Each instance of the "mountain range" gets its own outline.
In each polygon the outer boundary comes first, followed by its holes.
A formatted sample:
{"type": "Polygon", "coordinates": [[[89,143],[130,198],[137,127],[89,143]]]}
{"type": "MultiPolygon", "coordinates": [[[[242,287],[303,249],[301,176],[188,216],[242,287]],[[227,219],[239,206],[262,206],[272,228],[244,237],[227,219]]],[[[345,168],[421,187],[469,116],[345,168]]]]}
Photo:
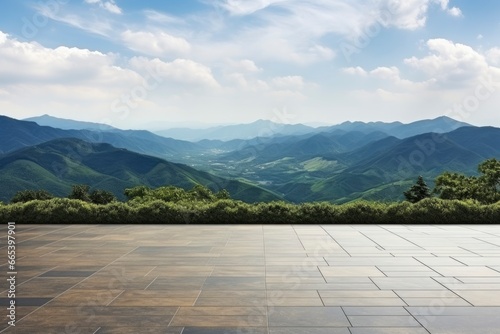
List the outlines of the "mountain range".
{"type": "Polygon", "coordinates": [[[294,202],[325,201],[340,203],[361,199],[374,200],[400,200],[403,193],[421,174],[432,187],[434,177],[447,170],[475,175],[478,163],[486,159],[500,157],[500,129],[492,127],[477,127],[445,117],[405,124],[398,122],[347,122],[332,126],[312,127],[300,124],[290,125],[261,120],[250,124],[223,126],[206,129],[173,129],[156,133],[138,130],[122,130],[99,124],[60,119],[46,115],[21,121],[0,115],[0,181],[4,186],[0,192],[0,200],[7,200],[16,190],[45,188],[57,195],[67,194],[72,183],[83,183],[113,191],[118,196],[122,196],[123,188],[141,184],[153,187],[170,184],[188,188],[195,184],[204,184],[214,189],[227,188],[234,198],[251,202],[281,199],[294,202]],[[176,139],[163,137],[159,134],[170,135],[176,139]]]}
{"type": "Polygon", "coordinates": [[[2,187],[0,194],[0,200],[7,201],[19,190],[30,189],[44,189],[58,196],[64,197],[68,195],[71,190],[71,186],[75,184],[87,184],[96,189],[104,189],[112,192],[120,199],[124,199],[123,189],[141,185],[155,187],[171,185],[189,189],[198,184],[206,186],[214,191],[225,189],[231,193],[233,198],[245,200],[250,202],[274,200],[280,198],[266,190],[238,180],[228,180],[205,172],[199,171],[185,165],[172,163],[155,157],[144,155],[115,147],[105,143],[89,143],[79,139],[71,138],[67,139],[57,139],[24,148],[0,157],[0,183],[2,187]]]}

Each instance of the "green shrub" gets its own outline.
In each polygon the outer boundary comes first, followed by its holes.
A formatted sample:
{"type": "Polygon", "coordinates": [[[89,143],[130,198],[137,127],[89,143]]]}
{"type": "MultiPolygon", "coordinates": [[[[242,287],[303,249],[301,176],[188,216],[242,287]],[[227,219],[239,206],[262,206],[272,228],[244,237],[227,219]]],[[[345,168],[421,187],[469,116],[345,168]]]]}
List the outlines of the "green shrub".
{"type": "Polygon", "coordinates": [[[11,203],[23,203],[28,202],[34,200],[48,200],[53,198],[54,196],[47,191],[43,190],[24,190],[16,193],[11,200],[11,203]]]}

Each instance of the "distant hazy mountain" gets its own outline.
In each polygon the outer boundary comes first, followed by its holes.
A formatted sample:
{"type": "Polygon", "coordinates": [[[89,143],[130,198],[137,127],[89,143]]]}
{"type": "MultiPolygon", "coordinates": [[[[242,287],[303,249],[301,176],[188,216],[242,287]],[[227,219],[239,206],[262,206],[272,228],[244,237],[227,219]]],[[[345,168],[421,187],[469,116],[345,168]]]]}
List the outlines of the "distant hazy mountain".
{"type": "MultiPolygon", "coordinates": [[[[112,129],[108,131],[84,130],[64,130],[0,116],[0,173],[1,189],[26,189],[38,185],[59,194],[67,193],[71,183],[88,183],[96,187],[108,186],[116,192],[125,185],[142,183],[153,186],[171,182],[176,185],[206,184],[222,182],[230,187],[235,197],[250,200],[276,198],[275,193],[293,202],[318,201],[346,202],[358,199],[392,200],[401,199],[404,191],[421,175],[431,184],[435,177],[443,171],[475,173],[478,163],[489,158],[500,158],[500,129],[491,127],[476,127],[445,117],[405,124],[398,122],[347,122],[334,126],[314,128],[303,125],[286,125],[263,121],[246,124],[193,130],[177,129],[191,140],[203,139],[196,143],[164,137],[145,131],[112,129]],[[81,155],[82,145],[91,152],[75,165],[72,157],[81,155]],[[74,138],[94,143],[107,143],[114,146],[85,145],[66,138],[74,138]],[[177,165],[140,154],[145,154],[193,166],[177,165]],[[59,172],[48,162],[61,166],[60,170],[72,170],[67,174],[59,172]],[[270,192],[251,185],[257,183],[270,192]],[[44,143],[56,139],[65,139],[57,142],[44,143]],[[241,179],[227,183],[226,179],[241,179]]],[[[50,122],[58,121],[49,117],[50,122]]]]}
{"type": "Polygon", "coordinates": [[[335,174],[320,180],[298,184],[292,180],[276,190],[287,194],[286,198],[294,201],[309,200],[333,200],[339,202],[349,201],[357,198],[385,200],[393,200],[401,197],[403,190],[413,183],[418,175],[423,175],[431,184],[435,177],[445,171],[459,172],[469,174],[477,174],[477,164],[489,158],[500,158],[500,129],[491,127],[463,127],[440,136],[433,133],[428,133],[404,139],[398,139],[394,137],[388,137],[381,140],[372,142],[363,147],[346,153],[321,157],[329,161],[333,161],[342,166],[335,174]],[[294,190],[300,185],[300,193],[294,190]]]}
{"type": "Polygon", "coordinates": [[[213,190],[227,189],[234,198],[250,202],[276,200],[277,196],[268,191],[240,181],[224,179],[192,168],[185,165],[172,163],[158,158],[140,154],[123,149],[119,149],[107,144],[93,144],[77,139],[57,139],[10,153],[0,158],[0,200],[7,201],[18,191],[28,189],[45,189],[59,196],[68,196],[72,184],[87,184],[94,188],[104,189],[112,192],[118,197],[123,199],[123,190],[128,187],[143,185],[154,187],[172,185],[189,189],[198,183],[209,187],[213,190]]]}
{"type": "Polygon", "coordinates": [[[214,140],[226,141],[237,140],[246,140],[259,137],[260,138],[278,136],[295,136],[314,133],[339,131],[364,133],[383,132],[390,136],[394,136],[400,138],[405,138],[428,132],[445,133],[470,124],[457,121],[445,116],[434,119],[418,121],[407,124],[399,122],[383,123],[385,122],[345,122],[338,125],[317,127],[317,128],[301,124],[281,124],[264,120],[260,120],[249,124],[245,124],[213,127],[204,129],[176,128],[154,132],[162,136],[191,141],[214,140]]]}
{"type": "Polygon", "coordinates": [[[370,122],[366,123],[362,122],[345,122],[341,124],[328,127],[323,127],[319,129],[322,131],[332,131],[336,130],[353,131],[368,133],[378,131],[383,132],[390,136],[394,136],[398,138],[406,138],[420,134],[432,132],[437,133],[446,133],[465,126],[471,126],[470,124],[458,121],[448,117],[443,116],[435,119],[426,120],[422,120],[406,124],[399,122],[383,123],[385,122],[370,122]]]}
{"type": "Polygon", "coordinates": [[[78,121],[73,120],[69,119],[58,118],[45,114],[45,115],[23,119],[26,121],[30,121],[35,122],[39,125],[46,126],[62,129],[69,130],[86,130],[107,131],[116,130],[118,129],[109,125],[97,123],[78,121]]]}
{"type": "Polygon", "coordinates": [[[281,124],[266,120],[259,120],[249,124],[244,124],[223,126],[219,126],[206,129],[199,129],[179,128],[160,131],[156,131],[157,134],[164,136],[183,140],[196,141],[200,141],[205,139],[227,141],[237,139],[251,139],[257,137],[270,137],[278,135],[299,135],[315,131],[314,128],[300,124],[281,124]]]}
{"type": "Polygon", "coordinates": [[[147,131],[131,130],[94,131],[88,130],[64,130],[46,126],[41,126],[34,122],[28,121],[21,121],[4,116],[0,116],[0,153],[7,153],[25,147],[39,144],[50,140],[62,138],[76,138],[91,142],[98,142],[108,143],[120,148],[125,148],[135,152],[152,155],[163,158],[178,158],[190,152],[199,150],[198,146],[193,143],[159,136],[147,131]]]}

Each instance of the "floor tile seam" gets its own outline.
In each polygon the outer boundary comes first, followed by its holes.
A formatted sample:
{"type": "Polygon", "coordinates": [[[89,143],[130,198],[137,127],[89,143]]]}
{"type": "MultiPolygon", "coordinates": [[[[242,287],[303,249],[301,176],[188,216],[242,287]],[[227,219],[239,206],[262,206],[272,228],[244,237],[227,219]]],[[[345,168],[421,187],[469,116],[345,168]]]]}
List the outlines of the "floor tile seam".
{"type": "MultiPolygon", "coordinates": [[[[374,265],[374,267],[378,270],[383,274],[384,274],[384,277],[396,277],[394,276],[389,276],[383,271],[378,267],[381,265],[374,265]]],[[[369,275],[368,277],[370,277],[369,275]]]]}
{"type": "MultiPolygon", "coordinates": [[[[482,255],[473,251],[462,246],[457,246],[457,248],[461,249],[468,252],[478,256],[480,257],[484,257],[482,255]]],[[[481,241],[482,240],[476,239],[477,240],[481,241]]]]}
{"type": "Polygon", "coordinates": [[[386,251],[385,247],[384,247],[377,242],[373,239],[363,232],[362,231],[358,231],[359,233],[372,242],[379,247],[383,249],[382,250],[386,251]]]}
{"type": "MultiPolygon", "coordinates": [[[[179,311],[181,307],[179,306],[178,306],[175,313],[174,314],[170,320],[167,326],[167,328],[170,327],[174,319],[179,311]]],[[[181,333],[183,332],[184,328],[183,329],[181,333]]]]}
{"type": "Polygon", "coordinates": [[[500,273],[500,266],[498,267],[499,269],[496,269],[489,265],[488,266],[484,266],[487,268],[500,273]]]}
{"type": "Polygon", "coordinates": [[[138,246],[137,245],[134,249],[123,255],[114,261],[108,264],[91,275],[87,277],[76,283],[70,287],[54,297],[51,300],[44,304],[40,306],[20,319],[18,320],[20,321],[27,317],[38,310],[51,302],[63,294],[72,289],[79,284],[80,284],[90,278],[97,274],[100,271],[104,269],[122,257],[127,255],[138,248],[138,246]]]}
{"type": "MultiPolygon", "coordinates": [[[[66,248],[66,246],[64,246],[62,247],[49,252],[42,255],[37,256],[39,257],[44,257],[55,252],[66,248]]],[[[77,256],[81,254],[82,253],[84,252],[82,251],[80,252],[79,252],[77,256]]]]}
{"type": "MultiPolygon", "coordinates": [[[[48,235],[55,232],[63,230],[69,228],[71,228],[75,225],[68,225],[58,228],[55,230],[39,235],[36,236],[19,242],[18,244],[20,245],[21,244],[24,242],[35,239],[48,235]]],[[[99,226],[97,225],[92,225],[95,226],[99,226]]]]}
{"type": "Polygon", "coordinates": [[[421,249],[426,250],[425,248],[410,240],[388,229],[383,226],[379,225],[377,225],[377,226],[394,235],[406,241],[407,242],[412,244],[416,246],[421,249]]]}
{"type": "MultiPolygon", "coordinates": [[[[472,228],[471,226],[462,226],[463,228],[471,230],[475,232],[481,232],[479,233],[495,236],[497,239],[499,236],[493,233],[486,232],[472,228]]],[[[482,225],[480,226],[484,226],[486,225],[482,225]]]]}
{"type": "Polygon", "coordinates": [[[405,309],[410,315],[420,326],[420,327],[424,329],[427,333],[432,334],[417,318],[417,317],[410,312],[407,308],[408,307],[404,307],[405,309]]]}
{"type": "MultiPolygon", "coordinates": [[[[462,297],[452,289],[449,288],[442,283],[436,280],[435,277],[429,277],[437,283],[445,288],[445,290],[449,291],[455,295],[459,298],[463,300],[467,303],[474,307],[474,305],[464,298],[462,297]]],[[[445,277],[449,277],[455,279],[456,279],[455,276],[443,276],[445,277]]],[[[464,282],[463,284],[465,284],[464,282]]]]}
{"type": "Polygon", "coordinates": [[[145,291],[157,280],[159,276],[156,276],[143,290],[145,291]]]}
{"type": "Polygon", "coordinates": [[[215,270],[215,266],[214,265],[209,275],[205,277],[202,284],[201,285],[200,290],[195,299],[192,305],[194,307],[199,299],[203,291],[203,288],[208,278],[211,277],[215,270]]]}
{"type": "Polygon", "coordinates": [[[158,267],[158,265],[155,266],[147,273],[142,277],[144,277],[148,276],[150,273],[158,267]]]}
{"type": "MultiPolygon", "coordinates": [[[[54,269],[55,269],[59,266],[55,266],[33,277],[28,279],[29,280],[23,281],[18,283],[17,286],[21,286],[26,283],[36,278],[42,278],[39,276],[43,275],[48,272],[53,270],[54,269]]],[[[9,290],[5,290],[1,292],[3,293],[9,290]]]]}
{"type": "Polygon", "coordinates": [[[347,315],[345,311],[343,306],[340,306],[340,308],[342,311],[342,312],[347,320],[349,324],[349,328],[350,328],[354,327],[351,321],[347,315]]]}
{"type": "MultiPolygon", "coordinates": [[[[442,276],[440,277],[448,277],[440,273],[436,270],[434,270],[431,266],[426,264],[418,259],[417,257],[413,256],[412,258],[416,261],[421,263],[422,265],[426,267],[430,270],[440,275],[442,276]]],[[[435,276],[430,276],[428,277],[432,278],[435,276]]],[[[436,257],[439,258],[439,256],[436,257]]],[[[452,258],[451,256],[450,258],[452,258]]]]}
{"type": "Polygon", "coordinates": [[[456,258],[456,255],[451,255],[453,256],[449,256],[449,257],[458,262],[464,265],[465,266],[469,267],[469,265],[464,262],[461,261],[456,258]]]}
{"type": "Polygon", "coordinates": [[[107,304],[104,306],[106,307],[110,306],[115,300],[123,294],[126,290],[123,290],[116,296],[107,304]]]}
{"type": "Polygon", "coordinates": [[[47,244],[43,246],[36,247],[35,249],[42,248],[40,247],[45,247],[49,246],[53,244],[64,240],[75,236],[86,232],[93,227],[90,225],[83,225],[86,226],[86,229],[82,231],[80,231],[76,233],[72,234],[61,239],[56,240],[47,244]]]}
{"type": "MultiPolygon", "coordinates": [[[[325,232],[340,248],[350,257],[352,257],[352,255],[336,240],[329,231],[327,231],[323,225],[319,225],[325,232]]],[[[330,265],[329,262],[326,261],[326,258],[325,261],[328,265],[330,265]]]]}

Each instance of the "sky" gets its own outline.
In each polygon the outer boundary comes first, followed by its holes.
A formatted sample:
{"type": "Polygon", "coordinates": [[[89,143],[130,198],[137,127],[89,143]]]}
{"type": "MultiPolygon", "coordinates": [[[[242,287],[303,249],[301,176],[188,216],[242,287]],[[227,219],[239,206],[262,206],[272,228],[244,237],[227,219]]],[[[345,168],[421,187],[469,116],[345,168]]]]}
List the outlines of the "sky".
{"type": "Polygon", "coordinates": [[[162,0],[141,1],[121,0],[39,0],[33,1],[3,0],[0,16],[0,113],[18,119],[46,114],[58,117],[109,124],[121,128],[144,128],[156,130],[179,126],[206,126],[210,124],[249,123],[262,118],[282,123],[337,124],[346,121],[411,121],[446,116],[475,125],[500,127],[500,1],[490,0],[162,0]]]}

